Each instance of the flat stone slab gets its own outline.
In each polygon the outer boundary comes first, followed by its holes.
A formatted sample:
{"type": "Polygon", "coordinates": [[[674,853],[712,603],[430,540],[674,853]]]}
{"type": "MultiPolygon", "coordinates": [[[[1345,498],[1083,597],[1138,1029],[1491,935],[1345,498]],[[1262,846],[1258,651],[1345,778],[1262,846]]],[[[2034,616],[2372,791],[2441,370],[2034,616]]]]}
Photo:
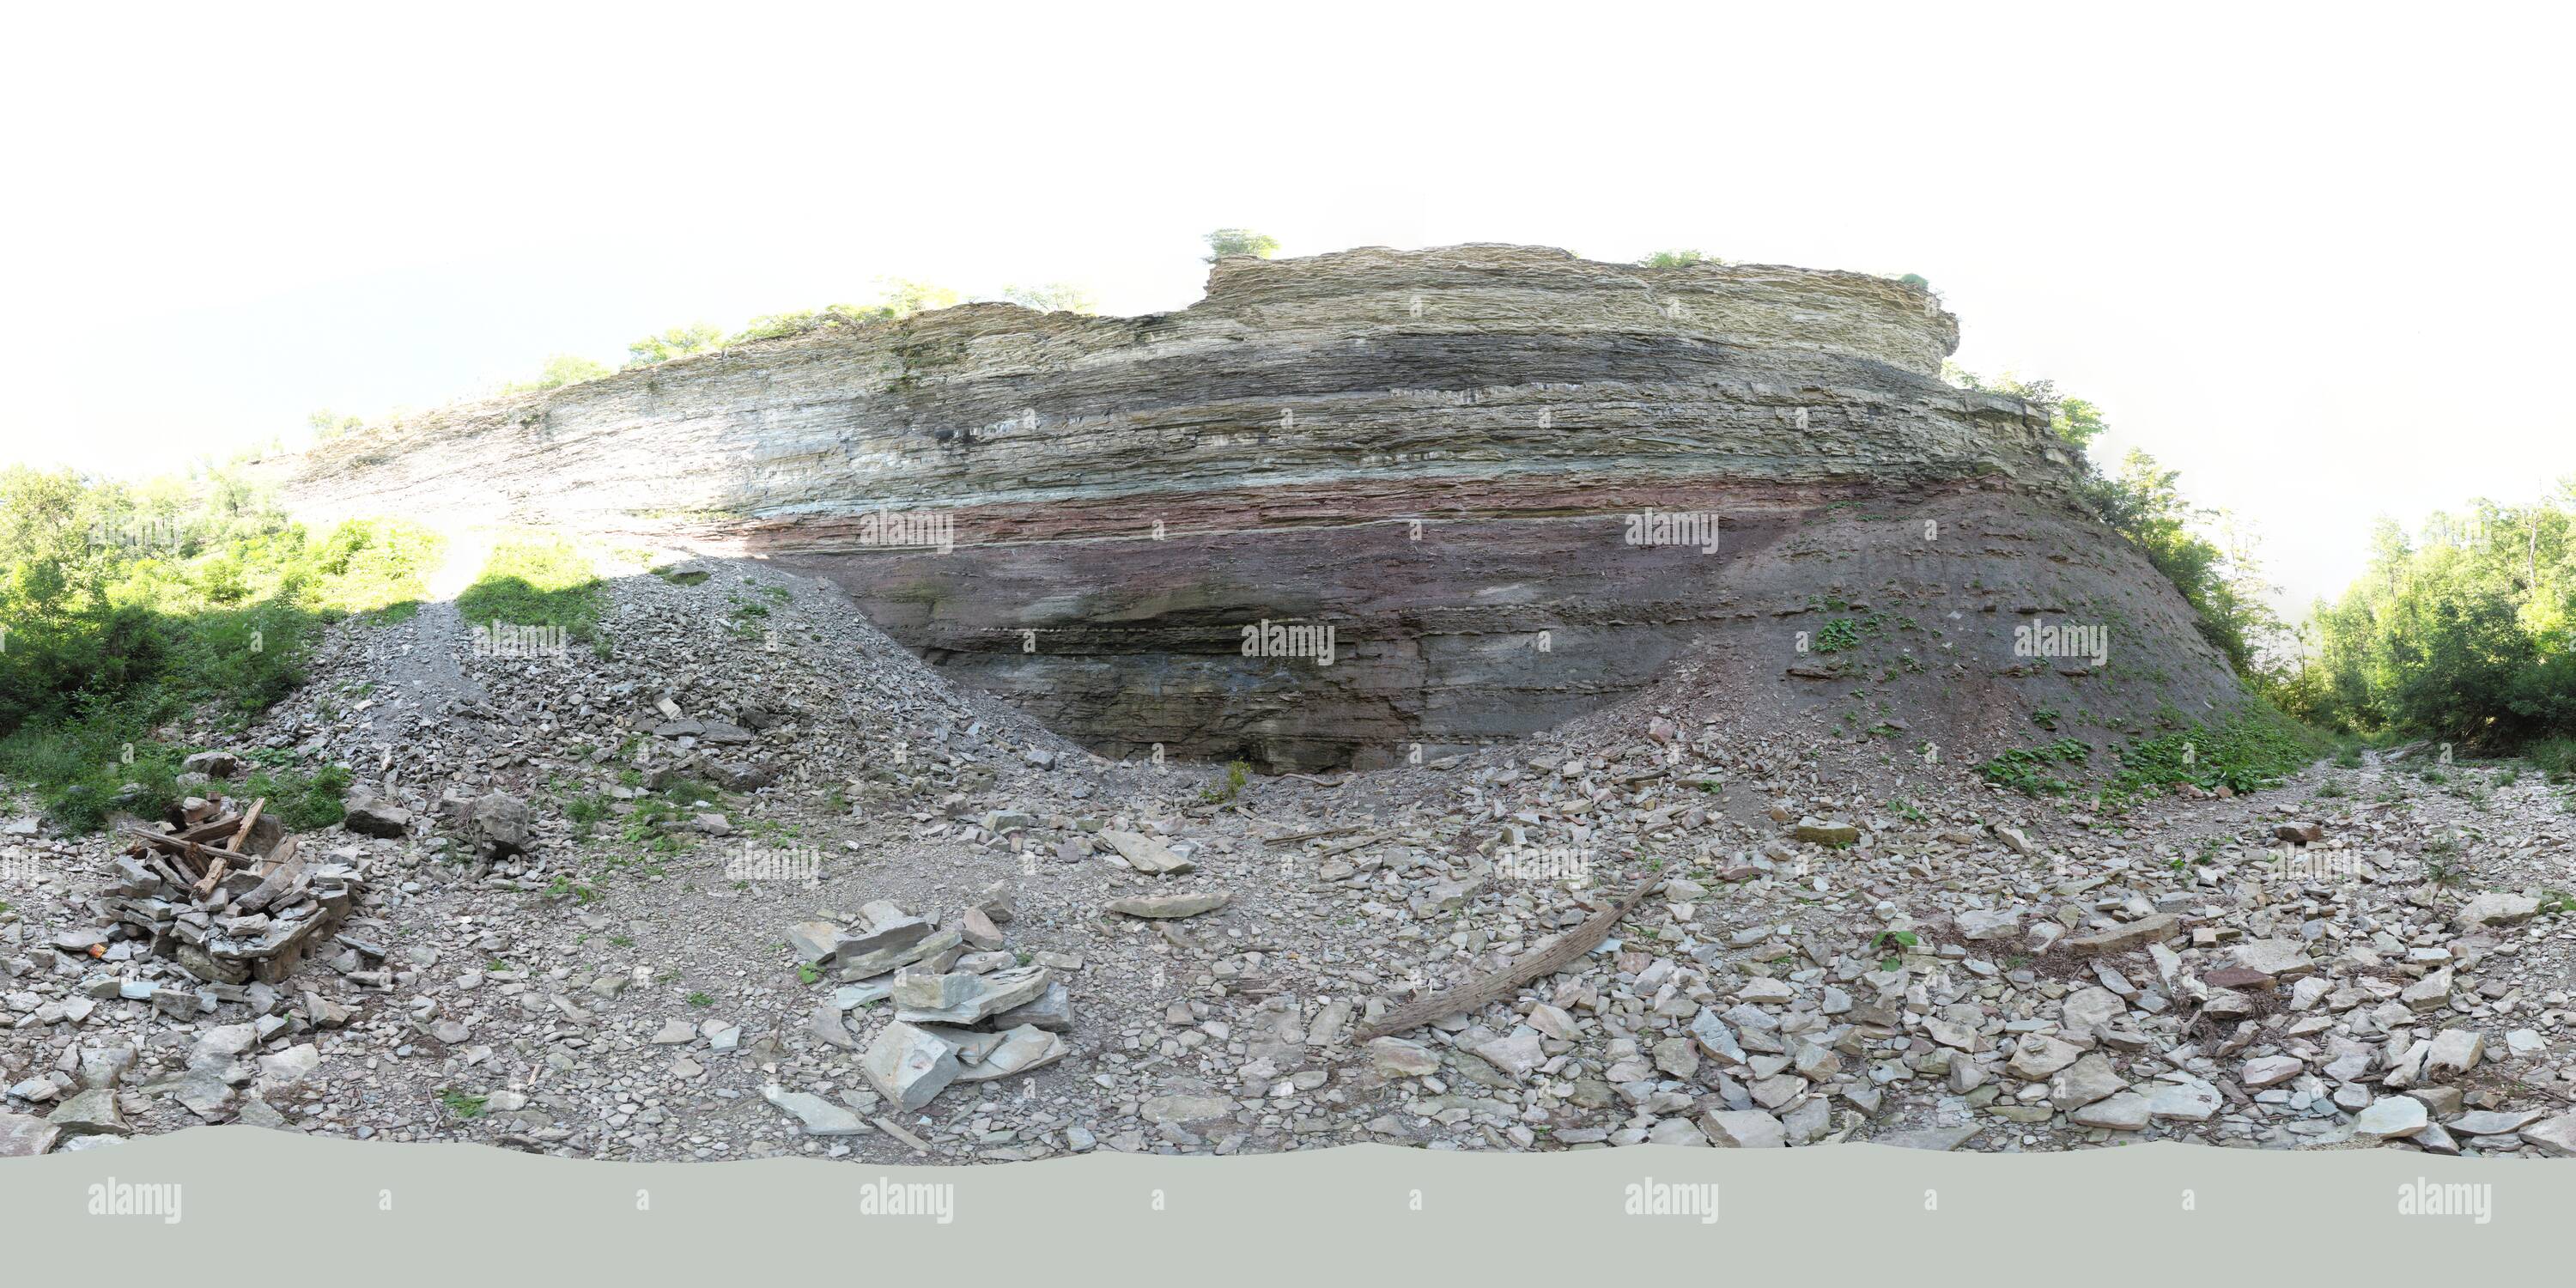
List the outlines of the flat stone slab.
{"type": "Polygon", "coordinates": [[[1702,1114],[1698,1120],[1699,1127],[1712,1145],[1730,1148],[1785,1148],[1787,1144],[1785,1128],[1779,1119],[1761,1110],[1737,1111],[1712,1111],[1702,1114]]]}
{"type": "Polygon", "coordinates": [[[898,942],[871,952],[855,955],[845,953],[839,958],[837,967],[839,978],[846,982],[867,979],[886,974],[901,966],[936,957],[963,944],[962,932],[951,927],[908,942],[898,942]]]}
{"type": "Polygon", "coordinates": [[[2270,1056],[2247,1061],[2241,1071],[2241,1080],[2248,1089],[2266,1088],[2294,1079],[2304,1070],[2304,1063],[2296,1057],[2282,1056],[2270,1056]]]}
{"type": "Polygon", "coordinates": [[[2223,1108],[2224,1098],[2215,1088],[2203,1083],[2184,1083],[2162,1082],[2149,1087],[2146,1093],[2149,1114],[2153,1117],[2176,1119],[2189,1122],[2204,1122],[2215,1116],[2223,1108]]]}
{"type": "Polygon", "coordinates": [[[1032,1025],[1023,1025],[1001,1033],[999,1042],[977,1063],[962,1068],[958,1080],[964,1082],[983,1082],[1028,1072],[1061,1059],[1070,1053],[1072,1047],[1062,1037],[1032,1025]]]}
{"type": "Polygon", "coordinates": [[[861,1059],[861,1072],[882,1096],[908,1113],[928,1104],[958,1076],[962,1069],[954,1046],[933,1034],[899,1020],[887,1025],[861,1059]]]}
{"type": "Polygon", "coordinates": [[[1991,1124],[1981,1122],[1945,1127],[1922,1127],[1875,1137],[1871,1143],[1902,1148],[1942,1151],[1954,1150],[1986,1129],[1991,1124]]]}
{"type": "Polygon", "coordinates": [[[2445,1124],[2451,1131],[2468,1136],[2498,1136],[2516,1132],[2545,1116],[2546,1110],[2535,1109],[2519,1111],[2475,1111],[2455,1117],[2445,1124]]]}
{"type": "Polygon", "coordinates": [[[2232,951],[2232,961],[2239,967],[2278,979],[2295,977],[2313,972],[2315,965],[2306,944],[2299,940],[2283,939],[2260,939],[2237,944],[2232,951]]]}
{"type": "Polygon", "coordinates": [[[1193,870],[1193,863],[1175,853],[1159,840],[1138,832],[1106,829],[1098,833],[1134,870],[1151,875],[1182,873],[1193,870]]]}
{"type": "Polygon", "coordinates": [[[790,1091],[775,1085],[763,1086],[762,1093],[765,1101],[797,1118],[805,1134],[815,1136],[842,1136],[863,1134],[871,1130],[856,1112],[809,1093],[790,1091]]]}
{"type": "Polygon", "coordinates": [[[2479,895],[2462,908],[2456,918],[2456,923],[2463,931],[2481,926],[2514,924],[2536,915],[2539,905],[2537,898],[2506,893],[2488,893],[2479,895]]]}
{"type": "Polygon", "coordinates": [[[913,989],[913,996],[960,994],[960,1000],[945,1007],[906,1006],[906,980],[900,978],[896,985],[896,1020],[911,1024],[971,1025],[991,1016],[1040,999],[1054,980],[1053,972],[1045,967],[1032,965],[980,976],[970,974],[935,977],[937,985],[921,984],[913,989]],[[964,984],[954,989],[948,987],[963,978],[964,984]]]}
{"type": "Polygon", "coordinates": [[[2159,913],[2094,934],[2066,941],[2068,950],[2078,956],[2120,953],[2144,947],[2180,932],[2180,919],[2173,914],[2159,913]]]}
{"type": "Polygon", "coordinates": [[[1799,821],[1791,830],[1792,837],[1799,841],[1834,846],[1848,846],[1858,842],[1860,832],[1856,826],[1848,823],[1805,818],[1799,821]]]}
{"type": "Polygon", "coordinates": [[[2122,1091],[2069,1112],[2069,1121],[2076,1125],[2122,1131],[2137,1131],[2146,1126],[2153,1111],[2151,1102],[2147,1097],[2128,1091],[2122,1091]]]}
{"type": "Polygon", "coordinates": [[[1197,916],[1225,907],[1231,896],[1223,892],[1190,892],[1162,895],[1124,897],[1107,904],[1107,911],[1143,918],[1172,919],[1197,916]]]}
{"type": "Polygon", "coordinates": [[[2355,1117],[2352,1126],[2353,1136],[2375,1140],[2411,1137],[2430,1126],[2429,1110],[2422,1101],[2410,1096],[2389,1096],[2374,1101],[2355,1117]]]}
{"type": "Polygon", "coordinates": [[[28,1115],[0,1112],[0,1158],[37,1156],[46,1153],[60,1137],[63,1129],[47,1120],[28,1115]]]}
{"type": "Polygon", "coordinates": [[[1437,1072],[1440,1066],[1439,1054],[1423,1044],[1395,1037],[1380,1037],[1367,1042],[1366,1048],[1374,1065],[1382,1071],[1403,1076],[1424,1076],[1437,1072]]]}
{"type": "Polygon", "coordinates": [[[116,1100],[116,1093],[108,1089],[93,1089],[80,1093],[61,1103],[48,1117],[47,1122],[64,1136],[107,1135],[123,1136],[129,1134],[130,1128],[116,1100]]]}

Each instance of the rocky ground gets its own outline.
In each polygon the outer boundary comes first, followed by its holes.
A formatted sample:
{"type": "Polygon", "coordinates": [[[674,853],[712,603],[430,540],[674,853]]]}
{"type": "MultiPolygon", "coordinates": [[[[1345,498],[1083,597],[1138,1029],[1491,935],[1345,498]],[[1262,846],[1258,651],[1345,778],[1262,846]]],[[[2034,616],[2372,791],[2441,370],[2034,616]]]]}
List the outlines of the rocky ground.
{"type": "Polygon", "coordinates": [[[207,986],[136,939],[104,936],[121,843],[47,835],[32,817],[0,810],[0,1155],[233,1121],[361,1139],[472,1141],[573,1156],[650,1160],[808,1153],[886,1161],[1005,1161],[1096,1149],[1234,1153],[1376,1140],[1452,1149],[1539,1150],[1639,1143],[1768,1147],[1860,1139],[2005,1152],[2164,1138],[2279,1149],[2373,1144],[2471,1155],[2576,1153],[2570,794],[2510,765],[2443,764],[2431,748],[2319,764],[2278,788],[2237,798],[2161,798],[2120,814],[2000,792],[1962,770],[1751,718],[1730,704],[1725,658],[1708,657],[1617,708],[1514,747],[1358,775],[1256,777],[1236,788],[1210,766],[1097,759],[1005,708],[955,692],[822,584],[751,562],[706,561],[612,581],[601,646],[530,658],[479,657],[451,605],[333,631],[305,687],[242,737],[175,729],[231,762],[342,763],[358,778],[348,824],[302,835],[303,846],[364,875],[362,901],[328,946],[281,985],[207,986]],[[1657,891],[1578,964],[1478,1010],[1372,1040],[1359,1034],[1390,1009],[1526,959],[1644,880],[1657,891]]]}

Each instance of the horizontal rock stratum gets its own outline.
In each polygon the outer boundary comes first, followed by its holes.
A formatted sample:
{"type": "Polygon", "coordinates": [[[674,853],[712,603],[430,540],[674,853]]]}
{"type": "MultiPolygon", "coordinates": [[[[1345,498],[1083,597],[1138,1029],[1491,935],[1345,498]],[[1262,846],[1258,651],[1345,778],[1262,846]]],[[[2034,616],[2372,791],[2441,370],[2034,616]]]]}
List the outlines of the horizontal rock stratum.
{"type": "Polygon", "coordinates": [[[1824,718],[1923,737],[2012,741],[2026,712],[2055,704],[2116,729],[2155,713],[2233,707],[2237,691],[2169,585],[2072,500],[2077,470],[2038,407],[1939,380],[1958,325],[1924,289],[1867,274],[1705,263],[1661,270],[1587,261],[1555,249],[1485,245],[1218,262],[1202,301],[1177,313],[1111,319],[985,303],[759,342],[552,391],[452,407],[287,461],[289,504],[311,518],[384,513],[535,523],[764,557],[832,577],[887,631],[962,682],[999,693],[1108,755],[1148,750],[1285,767],[1365,766],[1531,732],[1644,688],[1685,648],[1743,671],[1746,719],[1824,718]],[[2098,626],[2109,643],[2032,631],[2032,625],[2098,626]],[[2078,657],[2024,645],[2072,638],[2078,657]]]}

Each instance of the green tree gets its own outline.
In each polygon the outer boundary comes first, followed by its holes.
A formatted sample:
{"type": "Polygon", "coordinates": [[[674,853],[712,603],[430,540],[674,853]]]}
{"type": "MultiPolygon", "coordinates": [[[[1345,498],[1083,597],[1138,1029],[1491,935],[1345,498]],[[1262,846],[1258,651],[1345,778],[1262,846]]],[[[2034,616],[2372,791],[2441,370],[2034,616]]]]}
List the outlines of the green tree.
{"type": "Polygon", "coordinates": [[[1006,286],[1003,291],[1004,297],[1010,301],[1040,312],[1068,312],[1087,315],[1097,313],[1097,304],[1090,292],[1080,287],[1063,283],[1050,283],[1036,287],[1006,286]]]}
{"type": "Polygon", "coordinates": [[[2052,430],[2076,447],[2086,447],[2107,428],[2099,408],[2088,400],[2061,393],[2051,380],[2024,380],[2008,371],[1989,383],[1947,358],[1943,361],[1942,378],[1959,387],[2014,397],[2050,411],[2052,430]]]}
{"type": "Polygon", "coordinates": [[[1205,235],[1210,252],[1205,261],[1212,264],[1229,257],[1246,255],[1266,259],[1271,257],[1281,246],[1275,239],[1250,229],[1236,228],[1221,228],[1205,235]]]}
{"type": "Polygon", "coordinates": [[[728,339],[728,345],[786,337],[821,327],[851,322],[869,320],[869,310],[860,306],[835,304],[816,310],[804,310],[757,316],[745,328],[728,339]]]}
{"type": "Polygon", "coordinates": [[[324,407],[309,414],[307,422],[313,441],[322,442],[356,432],[363,428],[363,418],[353,415],[342,415],[324,407]]]}
{"type": "Polygon", "coordinates": [[[868,305],[835,304],[816,309],[757,316],[725,342],[731,345],[791,336],[826,327],[901,319],[919,312],[948,308],[960,303],[963,297],[954,289],[917,280],[879,277],[880,299],[868,305]]]}
{"type": "Polygon", "coordinates": [[[2502,749],[2576,737],[2576,553],[2576,520],[2565,504],[2576,497],[2564,486],[2536,504],[2507,508],[2479,499],[2460,514],[2434,513],[2414,537],[2384,517],[2373,525],[2366,568],[2338,599],[2316,602],[2302,631],[2306,660],[2286,699],[2304,719],[2352,733],[2428,736],[2502,749]]]}
{"type": "Polygon", "coordinates": [[[573,355],[558,354],[549,357],[535,380],[505,384],[504,393],[522,393],[549,390],[599,379],[611,374],[611,369],[601,363],[573,355]]]}
{"type": "Polygon", "coordinates": [[[1698,250],[1677,248],[1653,251],[1636,262],[1642,267],[1664,269],[1703,263],[1724,265],[1725,260],[1707,256],[1698,250]]]}
{"type": "Polygon", "coordinates": [[[902,318],[913,314],[952,307],[960,303],[963,297],[957,290],[919,280],[889,277],[878,279],[884,297],[877,307],[878,315],[885,318],[902,318]]]}
{"type": "Polygon", "coordinates": [[[673,327],[630,344],[628,367],[654,365],[677,358],[710,351],[723,347],[726,334],[712,324],[696,323],[685,326],[673,327]]]}
{"type": "MultiPolygon", "coordinates": [[[[2144,451],[2133,448],[2124,458],[2118,474],[2105,475],[2088,467],[2080,492],[2104,522],[2138,548],[2195,610],[2195,626],[2204,639],[2224,655],[2238,675],[2258,679],[2264,654],[2286,645],[2283,626],[2266,601],[2267,592],[2249,542],[2222,548],[2199,531],[2224,515],[2192,505],[2181,492],[2178,472],[2161,466],[2144,451]]],[[[2099,433],[2099,414],[2092,414],[2093,433],[2099,433]]]]}

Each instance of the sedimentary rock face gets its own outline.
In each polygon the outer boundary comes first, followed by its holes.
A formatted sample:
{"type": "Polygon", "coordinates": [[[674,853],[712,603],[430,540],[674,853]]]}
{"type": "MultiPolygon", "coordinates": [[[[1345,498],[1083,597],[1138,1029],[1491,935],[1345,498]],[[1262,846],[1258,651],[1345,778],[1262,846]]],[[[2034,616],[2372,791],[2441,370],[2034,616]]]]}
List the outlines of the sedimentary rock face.
{"type": "Polygon", "coordinates": [[[963,681],[1002,694],[1098,749],[1300,766],[1373,765],[1541,729],[1643,687],[1686,649],[1736,668],[1783,718],[1875,683],[1924,735],[1965,736],[1996,714],[1978,692],[1931,701],[1932,686],[2008,682],[2139,716],[2171,703],[2197,717],[2234,693],[2171,590],[2069,499],[2075,471],[2040,409],[1938,380],[1957,325],[1923,290],[1871,275],[1709,264],[1648,271],[1536,248],[1473,245],[1217,264],[1205,300],[1177,314],[1105,319],[981,304],[745,346],[551,392],[460,407],[304,461],[289,495],[308,514],[403,511],[653,534],[823,572],[848,588],[880,626],[963,681]],[[2079,638],[2105,662],[2012,650],[2020,639],[2079,638]],[[2125,662],[2143,678],[2125,694],[2081,687],[2125,662]]]}

